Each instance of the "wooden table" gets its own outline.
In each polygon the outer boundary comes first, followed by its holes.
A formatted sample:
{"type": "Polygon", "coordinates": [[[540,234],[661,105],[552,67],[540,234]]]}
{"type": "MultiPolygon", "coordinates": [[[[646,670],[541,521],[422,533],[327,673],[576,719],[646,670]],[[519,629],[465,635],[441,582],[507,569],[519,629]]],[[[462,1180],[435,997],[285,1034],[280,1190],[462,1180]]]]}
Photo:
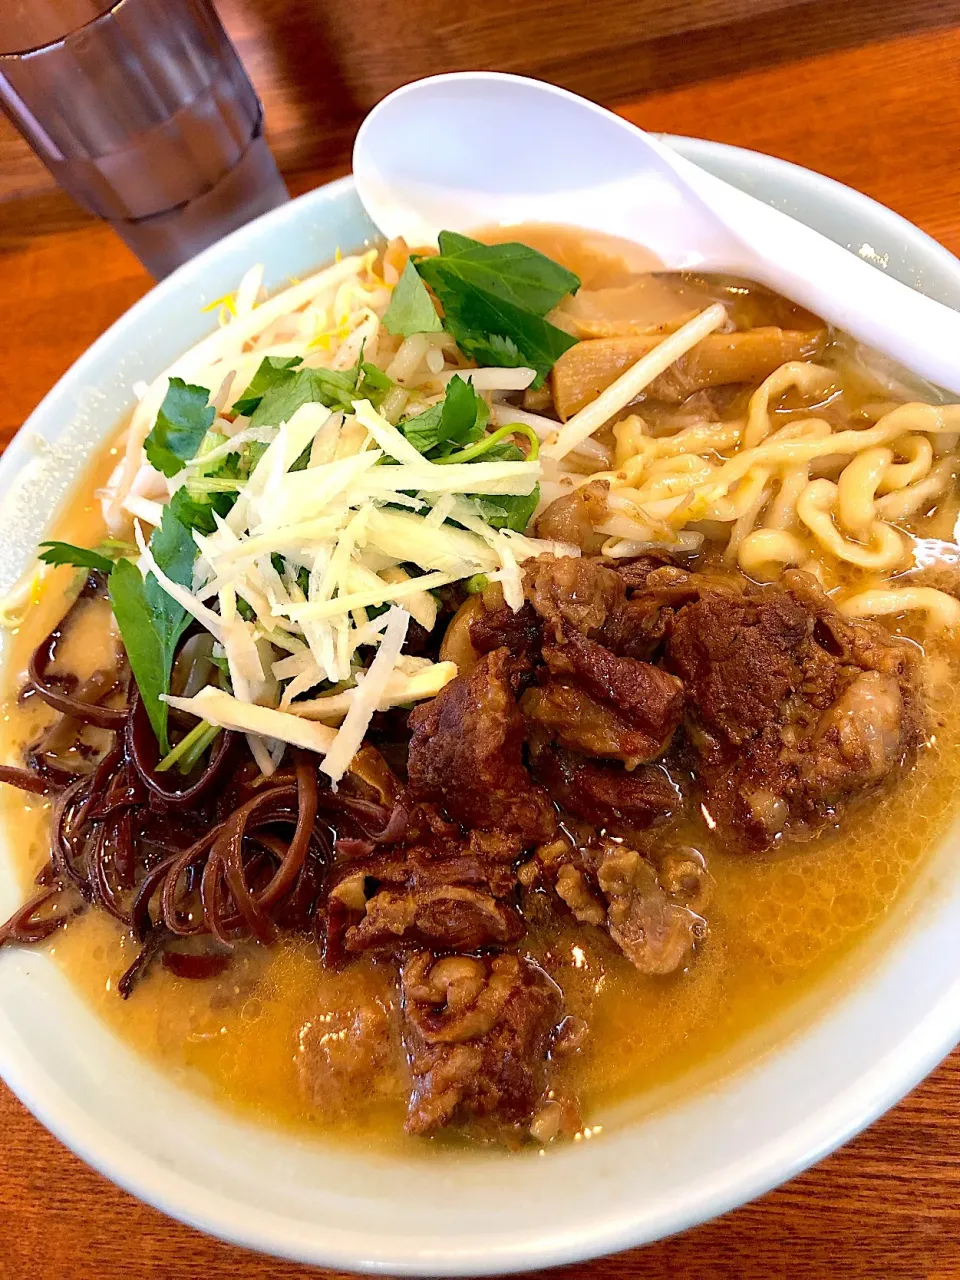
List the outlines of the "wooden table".
{"type": "MultiPolygon", "coordinates": [[[[878,29],[843,26],[860,0],[805,4],[752,33],[773,65],[654,93],[618,108],[644,126],[755,147],[820,170],[891,205],[960,254],[960,24],[960,9],[946,0],[914,7],[926,15],[912,33],[849,47],[890,28],[890,5],[878,29]],[[822,30],[799,20],[817,15],[850,38],[824,40],[822,30]]],[[[653,1247],[576,1268],[593,1280],[615,1276],[753,1280],[817,1277],[960,1278],[960,1055],[958,1051],[903,1103],[848,1146],[783,1188],[713,1223],[653,1247]]],[[[314,1273],[215,1242],[148,1209],[89,1170],[54,1141],[6,1091],[0,1093],[0,1278],[12,1280],[200,1280],[227,1275],[240,1280],[282,1280],[314,1273]]],[[[59,195],[0,203],[0,310],[3,338],[0,366],[0,441],[6,440],[53,382],[104,328],[149,287],[145,273],[109,231],[73,211],[59,195]]],[[[692,56],[736,73],[746,64],[734,36],[696,44],[692,56]]],[[[314,186],[332,174],[315,169],[291,176],[296,192],[314,186]]]]}

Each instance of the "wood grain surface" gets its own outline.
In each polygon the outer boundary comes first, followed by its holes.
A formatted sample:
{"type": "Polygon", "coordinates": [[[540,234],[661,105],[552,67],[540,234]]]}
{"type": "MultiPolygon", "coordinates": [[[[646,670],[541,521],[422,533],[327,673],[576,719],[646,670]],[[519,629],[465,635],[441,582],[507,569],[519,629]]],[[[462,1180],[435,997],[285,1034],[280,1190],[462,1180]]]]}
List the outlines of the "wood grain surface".
{"type": "MultiPolygon", "coordinates": [[[[517,51],[504,42],[491,44],[486,63],[533,70],[591,91],[646,127],[693,134],[770,151],[852,184],[901,212],[960,254],[960,2],[879,4],[869,0],[826,0],[784,7],[703,2],[686,7],[714,19],[710,27],[680,36],[667,3],[646,5],[643,12],[663,17],[647,42],[632,45],[635,67],[608,42],[609,63],[579,68],[571,43],[543,37],[533,19],[518,27],[517,51]],[[538,40],[554,62],[541,65],[528,43],[538,40]]],[[[960,1053],[956,1053],[904,1102],[838,1153],[778,1190],[714,1223],[660,1244],[572,1269],[585,1279],[804,1280],[954,1280],[960,1276],[960,1053]]],[[[9,1093],[0,1091],[0,1278],[6,1280],[280,1280],[317,1273],[214,1242],[138,1203],[82,1165],[38,1125],[9,1093]]],[[[0,378],[0,442],[6,441],[37,401],[87,345],[150,284],[125,247],[54,192],[0,203],[0,313],[4,339],[0,378]]],[[[333,175],[343,158],[311,134],[310,99],[294,54],[280,58],[272,44],[257,64],[254,13],[266,23],[297,9],[298,0],[223,0],[230,21],[247,13],[246,49],[277,132],[294,191],[306,189],[333,175]]],[[[492,1],[463,9],[425,2],[445,33],[437,48],[439,64],[480,65],[481,27],[517,7],[492,1]]],[[[398,64],[382,45],[351,72],[353,101],[364,106],[391,85],[430,68],[422,60],[398,64]]],[[[394,12],[383,30],[419,49],[408,9],[356,0],[356,13],[394,12]]],[[[338,17],[336,58],[364,59],[340,7],[332,3],[323,9],[338,17]]],[[[553,13],[571,21],[576,6],[544,0],[526,9],[549,27],[553,13]]],[[[609,10],[622,25],[629,6],[614,2],[609,10]]],[[[345,113],[341,132],[347,138],[355,121],[345,113]]]]}

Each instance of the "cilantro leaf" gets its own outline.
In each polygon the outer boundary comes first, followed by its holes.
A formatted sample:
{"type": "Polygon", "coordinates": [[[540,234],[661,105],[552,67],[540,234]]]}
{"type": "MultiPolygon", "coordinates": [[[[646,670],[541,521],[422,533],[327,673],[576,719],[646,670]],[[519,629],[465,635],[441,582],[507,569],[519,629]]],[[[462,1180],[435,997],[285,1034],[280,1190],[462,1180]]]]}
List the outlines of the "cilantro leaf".
{"type": "Polygon", "coordinates": [[[516,242],[488,245],[455,232],[442,231],[439,236],[440,257],[418,258],[415,268],[432,288],[438,267],[448,276],[453,275],[462,281],[535,314],[542,316],[558,304],[563,297],[578,290],[581,283],[579,277],[548,257],[525,245],[516,242]]]}
{"type": "Polygon", "coordinates": [[[251,426],[273,426],[289,420],[304,403],[320,403],[333,410],[351,412],[354,400],[368,398],[376,408],[381,404],[385,395],[395,384],[383,371],[361,358],[355,365],[345,371],[300,366],[297,358],[282,369],[277,362],[267,375],[263,361],[257,376],[264,372],[260,385],[265,389],[251,413],[251,426]]]}
{"type": "Polygon", "coordinates": [[[433,302],[412,260],[409,259],[392,294],[390,302],[381,320],[388,332],[396,336],[408,337],[415,333],[438,332],[443,328],[433,302]]]}
{"type": "Polygon", "coordinates": [[[432,406],[420,414],[399,424],[399,428],[411,444],[422,454],[427,455],[439,444],[443,409],[443,401],[432,406]]]}
{"type": "Polygon", "coordinates": [[[301,356],[288,357],[266,356],[263,360],[245,390],[244,395],[232,405],[232,411],[239,415],[248,416],[253,414],[259,405],[264,395],[284,372],[301,364],[301,356]]]}
{"type": "Polygon", "coordinates": [[[50,565],[70,565],[80,568],[96,570],[108,575],[113,568],[113,561],[93,550],[79,547],[69,543],[60,541],[46,541],[40,544],[42,550],[38,558],[43,562],[50,565]]]}
{"type": "MultiPolygon", "coordinates": [[[[540,488],[538,483],[528,495],[476,495],[470,499],[483,519],[495,529],[509,529],[521,533],[525,531],[540,500],[540,488]]],[[[488,449],[483,455],[483,461],[521,461],[526,455],[511,441],[503,441],[488,449]]]]}
{"type": "Polygon", "coordinates": [[[215,512],[222,517],[226,516],[236,500],[236,494],[220,493],[209,494],[202,498],[193,497],[184,486],[174,492],[169,504],[169,508],[175,517],[188,530],[196,529],[203,534],[208,535],[216,532],[215,512]]]}
{"type": "Polygon", "coordinates": [[[448,383],[444,400],[421,414],[400,424],[400,429],[409,441],[423,454],[428,454],[445,444],[461,446],[472,443],[481,437],[487,424],[489,409],[482,396],[476,393],[471,382],[456,374],[448,383]]]}
{"type": "Polygon", "coordinates": [[[538,483],[529,495],[508,496],[504,495],[484,495],[474,496],[472,500],[482,518],[495,529],[507,528],[520,533],[524,532],[540,500],[540,489],[538,483]]]}
{"type": "MultiPolygon", "coordinates": [[[[226,480],[237,481],[241,479],[241,456],[235,452],[223,457],[215,467],[201,468],[196,476],[174,491],[168,506],[174,515],[189,531],[195,529],[204,534],[212,534],[217,528],[214,514],[225,518],[237,500],[238,491],[216,492],[216,485],[212,486],[213,491],[204,490],[204,482],[226,480]]],[[[254,442],[248,448],[266,447],[254,442]]]]}
{"type": "Polygon", "coordinates": [[[524,358],[513,339],[501,334],[489,334],[481,344],[474,344],[485,361],[494,366],[507,368],[514,367],[522,367],[526,364],[524,358]]]}
{"type": "Polygon", "coordinates": [[[302,369],[283,371],[266,391],[251,418],[251,426],[276,425],[289,421],[302,405],[308,403],[321,403],[329,405],[330,397],[327,387],[319,383],[315,376],[318,370],[302,369]]]}
{"type": "MultiPolygon", "coordinates": [[[[179,641],[190,622],[190,615],[162,589],[152,573],[144,579],[132,560],[120,560],[113,568],[109,581],[110,600],[133,674],[163,755],[169,751],[167,704],[159,696],[168,692],[174,655],[179,641]]],[[[190,587],[196,548],[190,533],[168,506],[165,510],[161,526],[153,533],[150,546],[159,568],[177,583],[190,587]]]]}
{"type": "Polygon", "coordinates": [[[340,371],[315,368],[301,368],[279,371],[251,417],[251,426],[276,425],[289,421],[302,405],[308,403],[320,403],[331,409],[349,411],[357,394],[358,367],[340,371]]]}
{"type": "Polygon", "coordinates": [[[179,377],[169,378],[168,389],[154,425],[144,444],[145,454],[151,465],[168,477],[178,473],[187,461],[195,456],[202,440],[213,423],[216,411],[209,403],[210,393],[206,388],[187,384],[179,377]]]}

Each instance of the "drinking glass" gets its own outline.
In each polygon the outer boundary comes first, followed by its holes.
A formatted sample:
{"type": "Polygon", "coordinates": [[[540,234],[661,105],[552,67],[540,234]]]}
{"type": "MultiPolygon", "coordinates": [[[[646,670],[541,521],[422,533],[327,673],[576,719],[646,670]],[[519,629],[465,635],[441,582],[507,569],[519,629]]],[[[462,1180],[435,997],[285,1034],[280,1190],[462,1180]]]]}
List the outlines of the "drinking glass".
{"type": "Polygon", "coordinates": [[[225,234],[290,198],[264,138],[262,106],[210,1],[205,0],[0,0],[0,51],[0,94],[0,106],[64,189],[88,210],[106,219],[157,279],[225,234]]]}

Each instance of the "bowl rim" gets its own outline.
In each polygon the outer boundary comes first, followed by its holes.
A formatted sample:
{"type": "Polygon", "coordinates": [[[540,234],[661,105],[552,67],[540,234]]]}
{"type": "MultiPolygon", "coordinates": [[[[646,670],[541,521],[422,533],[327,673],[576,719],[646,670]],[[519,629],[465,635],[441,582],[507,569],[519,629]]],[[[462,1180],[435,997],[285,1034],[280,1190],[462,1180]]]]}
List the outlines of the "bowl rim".
{"type": "MultiPolygon", "coordinates": [[[[815,1134],[802,1148],[783,1139],[763,1163],[664,1216],[662,1228],[652,1232],[625,1221],[595,1228],[582,1224],[574,1242],[567,1232],[489,1254],[467,1255],[451,1250],[446,1259],[434,1249],[428,1259],[418,1253],[413,1242],[401,1253],[378,1252],[368,1239],[346,1249],[325,1244],[322,1237],[306,1242],[269,1229],[270,1217],[247,1222],[224,1195],[209,1190],[205,1204],[188,1203],[189,1182],[179,1173],[148,1163],[134,1145],[104,1134],[78,1104],[48,1087],[42,1071],[32,1075],[27,1055],[0,1037],[0,1075],[23,1104],[71,1151],[119,1186],[164,1213],[223,1240],[267,1253],[311,1264],[367,1272],[418,1275],[473,1275],[513,1272],[579,1261],[646,1243],[694,1226],[751,1200],[801,1172],[854,1135],[913,1088],[960,1039],[960,973],[927,1014],[878,1066],[859,1093],[840,1092],[820,1112],[815,1134]]],[[[39,403],[0,459],[0,476],[5,476],[27,458],[27,437],[104,353],[122,351],[125,330],[136,318],[150,314],[165,298],[178,293],[187,280],[200,287],[207,268],[229,246],[240,247],[254,225],[281,233],[286,221],[299,222],[304,208],[354,191],[353,177],[347,176],[322,185],[236,231],[178,269],[137,302],[86,350],[39,403]]],[[[836,181],[792,163],[749,150],[703,140],[663,135],[664,140],[694,160],[722,156],[760,174],[778,173],[818,190],[821,199],[881,219],[896,237],[937,260],[938,269],[960,287],[960,261],[920,229],[876,201],[836,181]]]]}

